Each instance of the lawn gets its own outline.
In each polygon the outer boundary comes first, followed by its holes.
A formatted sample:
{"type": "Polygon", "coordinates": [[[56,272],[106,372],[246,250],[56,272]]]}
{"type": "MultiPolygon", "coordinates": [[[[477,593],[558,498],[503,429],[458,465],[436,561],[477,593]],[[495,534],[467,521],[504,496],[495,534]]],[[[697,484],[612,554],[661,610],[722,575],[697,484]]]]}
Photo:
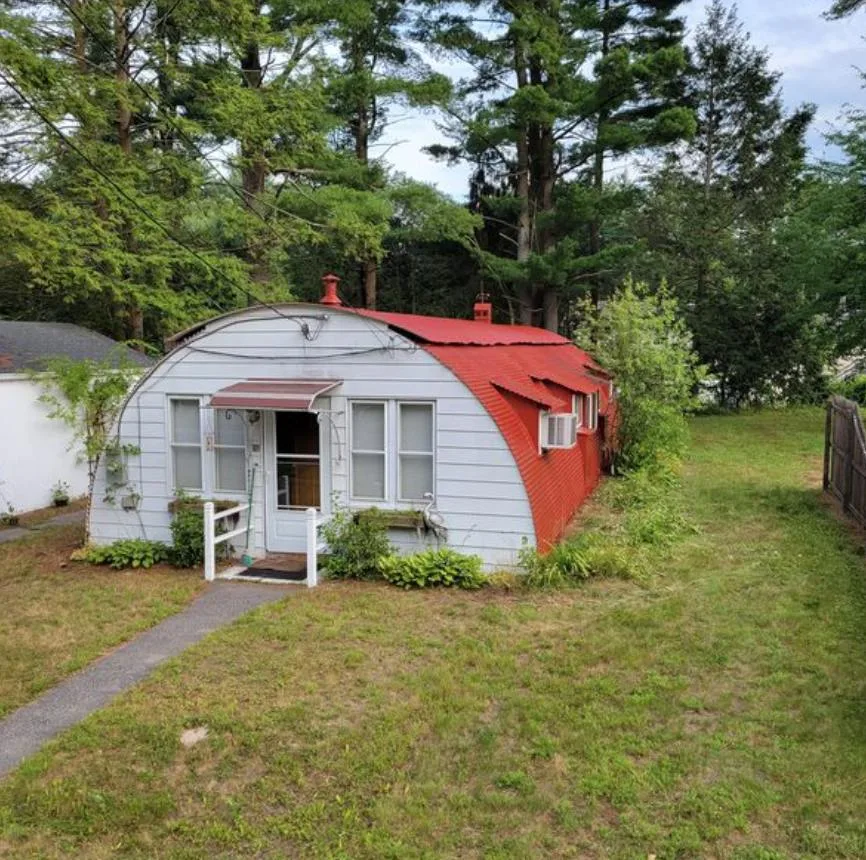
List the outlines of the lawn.
{"type": "Polygon", "coordinates": [[[105,652],[184,607],[205,584],[197,573],[163,568],[142,572],[121,572],[69,561],[70,555],[80,541],[81,526],[64,526],[45,530],[0,546],[0,717],[29,700],[105,652]]]}
{"type": "Polygon", "coordinates": [[[55,742],[0,786],[0,855],[27,856],[406,858],[699,858],[866,857],[866,591],[864,559],[851,532],[820,502],[819,490],[822,415],[815,409],[695,420],[682,494],[695,530],[671,548],[655,550],[646,582],[601,582],[560,593],[405,593],[382,586],[331,586],[258,610],[165,666],[156,676],[55,742]],[[188,749],[178,742],[183,729],[205,725],[209,737],[188,749]]]}

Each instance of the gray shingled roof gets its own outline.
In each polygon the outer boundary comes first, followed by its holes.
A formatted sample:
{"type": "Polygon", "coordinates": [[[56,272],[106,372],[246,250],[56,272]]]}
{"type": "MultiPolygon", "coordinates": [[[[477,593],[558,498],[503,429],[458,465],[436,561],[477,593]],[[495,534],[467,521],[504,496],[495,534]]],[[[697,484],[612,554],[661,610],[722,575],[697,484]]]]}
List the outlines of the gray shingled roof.
{"type": "Polygon", "coordinates": [[[125,354],[131,363],[146,367],[153,365],[153,360],[103,335],[70,323],[32,322],[0,320],[0,373],[14,373],[29,369],[40,369],[49,358],[66,357],[76,360],[88,359],[103,360],[113,354],[125,354]]]}

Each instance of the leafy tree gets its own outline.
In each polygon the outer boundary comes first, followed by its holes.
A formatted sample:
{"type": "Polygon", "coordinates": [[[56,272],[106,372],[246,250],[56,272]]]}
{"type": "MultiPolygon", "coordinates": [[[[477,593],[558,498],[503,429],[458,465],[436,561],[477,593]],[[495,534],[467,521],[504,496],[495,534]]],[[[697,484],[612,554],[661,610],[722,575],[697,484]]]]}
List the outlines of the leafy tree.
{"type": "Polygon", "coordinates": [[[617,390],[616,411],[616,432],[619,449],[619,463],[624,470],[633,470],[662,463],[666,458],[682,456],[687,439],[687,427],[684,416],[685,411],[697,405],[694,393],[705,372],[693,348],[692,337],[680,315],[677,303],[663,287],[654,294],[646,285],[628,280],[600,309],[587,299],[582,304],[582,322],[575,334],[576,342],[590,351],[613,376],[617,390]]]}
{"type": "MultiPolygon", "coordinates": [[[[41,401],[49,407],[49,417],[66,425],[73,433],[73,445],[78,445],[78,460],[86,464],[88,476],[87,515],[85,521],[89,524],[89,506],[99,466],[107,452],[114,451],[121,457],[134,451],[115,451],[116,441],[113,436],[116,421],[133,381],[142,369],[131,364],[121,352],[99,361],[89,360],[76,361],[62,356],[46,361],[44,369],[34,376],[42,388],[41,401]]],[[[87,532],[84,543],[89,542],[87,532]]]]}

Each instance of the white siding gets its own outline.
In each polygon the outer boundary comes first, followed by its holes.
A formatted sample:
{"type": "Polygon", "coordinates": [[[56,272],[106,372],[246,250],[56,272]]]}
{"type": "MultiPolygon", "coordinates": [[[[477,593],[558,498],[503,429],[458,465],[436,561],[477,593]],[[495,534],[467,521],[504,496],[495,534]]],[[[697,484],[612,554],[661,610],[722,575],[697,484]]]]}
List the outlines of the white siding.
{"type": "MultiPolygon", "coordinates": [[[[142,453],[129,459],[129,478],[142,498],[138,511],[126,512],[103,502],[104,486],[102,474],[95,492],[91,523],[93,537],[98,543],[136,535],[164,541],[170,540],[168,504],[173,496],[170,480],[167,421],[168,395],[208,397],[221,388],[249,378],[336,378],[345,382],[318,403],[329,440],[330,469],[322,468],[323,495],[345,502],[348,491],[348,401],[356,397],[436,401],[436,502],[449,527],[448,544],[459,550],[480,555],[488,568],[512,564],[524,538],[534,545],[534,532],[529,502],[512,454],[488,413],[463,384],[431,355],[377,322],[348,313],[308,306],[284,309],[294,320],[281,318],[266,309],[253,310],[211,323],[183,347],[168,356],[133,394],[121,418],[122,443],[138,446],[142,453]],[[309,327],[311,340],[304,337],[299,327],[304,321],[309,327]]],[[[255,494],[255,552],[265,552],[263,421],[252,427],[248,445],[249,463],[257,466],[255,494]]],[[[394,530],[390,537],[403,550],[419,546],[415,531],[394,530]]],[[[209,432],[210,410],[203,410],[203,433],[209,432]]],[[[212,455],[206,455],[206,470],[213,461],[212,455]]]]}
{"type": "Polygon", "coordinates": [[[0,437],[0,513],[11,503],[17,511],[27,511],[51,505],[51,487],[60,480],[69,483],[71,498],[83,495],[87,489],[87,472],[85,466],[77,462],[77,450],[72,431],[59,421],[48,417],[49,407],[38,401],[42,390],[38,384],[18,374],[0,374],[0,413],[2,420],[0,437]]]}

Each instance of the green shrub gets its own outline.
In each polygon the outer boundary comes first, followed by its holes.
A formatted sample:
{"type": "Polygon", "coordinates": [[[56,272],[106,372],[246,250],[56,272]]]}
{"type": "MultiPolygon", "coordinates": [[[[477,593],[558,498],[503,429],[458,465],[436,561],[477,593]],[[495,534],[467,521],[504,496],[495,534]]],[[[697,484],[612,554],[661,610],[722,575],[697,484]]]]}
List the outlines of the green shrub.
{"type": "Polygon", "coordinates": [[[831,393],[840,395],[861,405],[866,405],[866,375],[860,374],[848,379],[833,382],[830,386],[831,393]]]}
{"type": "Polygon", "coordinates": [[[598,308],[588,301],[580,308],[581,325],[576,333],[576,340],[584,348],[589,350],[612,375],[618,394],[616,404],[616,435],[619,448],[618,464],[624,472],[659,461],[668,455],[679,456],[684,450],[688,439],[684,412],[697,407],[694,391],[706,373],[693,350],[692,335],[684,324],[676,301],[662,288],[653,293],[646,285],[627,280],[604,305],[598,308]]]}
{"type": "Polygon", "coordinates": [[[415,587],[420,588],[433,586],[454,587],[465,589],[477,589],[486,584],[486,578],[482,572],[480,557],[461,554],[450,548],[440,548],[427,550],[409,555],[399,556],[393,555],[381,561],[380,570],[386,580],[396,586],[408,589],[415,587]]]}
{"type": "Polygon", "coordinates": [[[103,546],[94,546],[87,548],[83,555],[85,561],[97,565],[109,565],[115,569],[138,568],[149,568],[168,559],[169,549],[165,544],[159,542],[140,539],[125,539],[103,546]]]}
{"type": "Polygon", "coordinates": [[[606,499],[614,509],[623,512],[623,530],[629,542],[635,545],[669,545],[689,528],[688,522],[683,512],[680,492],[679,463],[671,459],[664,459],[651,465],[629,473],[622,477],[608,482],[605,486],[606,499]]]}
{"type": "Polygon", "coordinates": [[[321,527],[321,533],[328,546],[327,555],[322,567],[332,578],[367,580],[380,577],[380,564],[393,554],[393,549],[387,536],[387,529],[382,512],[374,509],[364,511],[363,516],[344,508],[336,508],[330,520],[321,527]]]}
{"type": "Polygon", "coordinates": [[[574,585],[592,578],[609,578],[632,579],[642,575],[642,568],[634,553],[605,536],[591,533],[581,535],[555,545],[546,555],[526,546],[521,550],[519,563],[525,574],[525,585],[535,589],[551,589],[574,585]]]}
{"type": "MultiPolygon", "coordinates": [[[[204,562],[204,514],[203,509],[200,505],[192,504],[182,504],[177,507],[171,523],[172,543],[170,550],[170,559],[173,564],[179,567],[189,568],[202,566],[204,562]]],[[[224,544],[217,548],[224,550],[224,544]]]]}

